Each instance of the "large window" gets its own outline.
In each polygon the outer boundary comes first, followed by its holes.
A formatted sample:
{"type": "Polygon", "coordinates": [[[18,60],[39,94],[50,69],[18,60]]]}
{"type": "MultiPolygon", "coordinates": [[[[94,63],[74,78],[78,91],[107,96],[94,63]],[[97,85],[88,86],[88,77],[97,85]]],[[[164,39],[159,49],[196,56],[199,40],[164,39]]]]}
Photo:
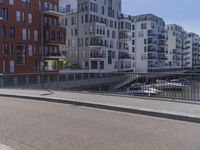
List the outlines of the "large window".
{"type": "Polygon", "coordinates": [[[28,15],[28,23],[31,24],[32,24],[32,14],[30,12],[28,15]]]}
{"type": "Polygon", "coordinates": [[[16,11],[16,21],[19,22],[21,21],[21,15],[20,11],[16,11]]]}
{"type": "Polygon", "coordinates": [[[15,63],[12,59],[10,62],[10,73],[14,73],[15,71],[15,63]]]}
{"type": "Polygon", "coordinates": [[[14,1],[16,0],[9,0],[9,4],[12,5],[14,5],[14,1]]]}

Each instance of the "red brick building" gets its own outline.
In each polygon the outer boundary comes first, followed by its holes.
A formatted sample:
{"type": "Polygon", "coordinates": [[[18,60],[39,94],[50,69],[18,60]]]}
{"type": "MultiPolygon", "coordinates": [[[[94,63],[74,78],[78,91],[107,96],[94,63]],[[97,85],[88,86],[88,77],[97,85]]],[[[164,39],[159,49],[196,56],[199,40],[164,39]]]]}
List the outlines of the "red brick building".
{"type": "Polygon", "coordinates": [[[65,44],[65,35],[66,37],[65,28],[60,27],[59,18],[62,14],[63,10],[60,9],[58,5],[58,0],[0,0],[0,74],[8,74],[31,73],[38,73],[42,72],[43,64],[45,64],[45,72],[54,71],[52,72],[58,71],[59,67],[59,59],[62,58],[59,49],[59,44],[65,44]]]}

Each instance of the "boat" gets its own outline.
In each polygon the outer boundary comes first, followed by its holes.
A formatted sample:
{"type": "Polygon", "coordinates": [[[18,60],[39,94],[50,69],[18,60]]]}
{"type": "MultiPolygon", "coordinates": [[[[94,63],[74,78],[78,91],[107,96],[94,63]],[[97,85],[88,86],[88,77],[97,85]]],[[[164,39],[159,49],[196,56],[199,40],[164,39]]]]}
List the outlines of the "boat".
{"type": "Polygon", "coordinates": [[[183,83],[172,81],[158,80],[157,79],[156,84],[153,84],[152,87],[160,90],[182,90],[185,85],[181,84],[183,83]]]}
{"type": "Polygon", "coordinates": [[[138,83],[135,83],[137,84],[133,84],[129,89],[128,87],[127,91],[129,94],[140,95],[150,95],[148,96],[152,95],[156,95],[160,93],[161,93],[161,91],[157,89],[153,88],[149,85],[142,84],[138,83]]]}

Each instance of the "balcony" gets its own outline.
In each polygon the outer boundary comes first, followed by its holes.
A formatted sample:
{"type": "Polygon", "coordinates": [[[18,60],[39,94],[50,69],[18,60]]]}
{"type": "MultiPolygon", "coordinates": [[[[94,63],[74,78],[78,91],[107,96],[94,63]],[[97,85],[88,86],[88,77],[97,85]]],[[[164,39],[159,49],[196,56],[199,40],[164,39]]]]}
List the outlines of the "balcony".
{"type": "Polygon", "coordinates": [[[167,56],[166,58],[165,54],[158,54],[158,59],[161,60],[167,60],[167,56]]]}
{"type": "Polygon", "coordinates": [[[106,53],[99,52],[95,52],[94,54],[94,52],[90,52],[90,58],[88,59],[105,59],[106,57],[106,53]]]}
{"type": "Polygon", "coordinates": [[[93,30],[95,31],[90,31],[90,35],[94,37],[100,37],[101,38],[106,36],[106,29],[105,31],[106,26],[105,23],[101,22],[95,22],[91,24],[93,26],[93,30]]]}
{"type": "Polygon", "coordinates": [[[148,59],[151,60],[151,59],[156,60],[158,59],[157,55],[149,54],[148,55],[148,59]]]}
{"type": "Polygon", "coordinates": [[[131,20],[131,16],[126,15],[122,14],[121,14],[119,18],[119,32],[131,32],[131,27],[132,21],[131,20]]]}
{"type": "Polygon", "coordinates": [[[131,41],[131,36],[127,35],[119,35],[119,40],[122,41],[131,41]]]}
{"type": "Polygon", "coordinates": [[[44,25],[44,43],[47,45],[65,45],[66,41],[66,29],[62,27],[59,25],[46,25],[48,24],[44,25]]]}
{"type": "Polygon", "coordinates": [[[161,47],[158,48],[158,53],[165,53],[165,48],[161,47]]]}
{"type": "Polygon", "coordinates": [[[121,52],[120,54],[119,52],[119,57],[117,58],[122,59],[126,59],[131,60],[131,55],[127,53],[123,52],[121,52]]]}
{"type": "Polygon", "coordinates": [[[165,36],[161,34],[158,35],[159,40],[165,40],[165,36]]]}
{"type": "Polygon", "coordinates": [[[105,44],[104,43],[100,43],[94,42],[95,43],[91,42],[89,46],[91,48],[100,48],[105,47],[105,44]]]}
{"type": "Polygon", "coordinates": [[[148,46],[148,52],[157,52],[158,51],[157,47],[153,46],[148,46]]]}
{"type": "Polygon", "coordinates": [[[151,37],[156,37],[157,36],[157,32],[154,30],[148,30],[148,36],[151,37]]]}
{"type": "Polygon", "coordinates": [[[183,55],[187,55],[191,54],[191,52],[187,50],[185,50],[183,54],[183,55]]]}
{"type": "Polygon", "coordinates": [[[65,56],[58,52],[52,52],[50,53],[45,53],[44,56],[45,59],[65,59],[65,56]]]}
{"type": "Polygon", "coordinates": [[[173,54],[178,55],[182,54],[181,53],[181,51],[176,49],[174,49],[173,52],[173,54]]]}
{"type": "Polygon", "coordinates": [[[42,7],[42,9],[41,9],[43,14],[52,16],[59,17],[64,16],[66,12],[66,9],[62,8],[56,8],[58,7],[54,8],[44,7],[46,6],[42,7]]]}
{"type": "Polygon", "coordinates": [[[179,56],[173,56],[173,60],[176,61],[180,61],[181,59],[181,57],[179,56]]]}
{"type": "Polygon", "coordinates": [[[123,19],[130,20],[131,22],[132,18],[131,15],[121,14],[119,17],[119,19],[123,19]]]}
{"type": "Polygon", "coordinates": [[[151,45],[156,45],[158,43],[156,39],[152,38],[149,38],[148,40],[148,44],[151,45]]]}
{"type": "Polygon", "coordinates": [[[192,58],[190,57],[184,57],[184,61],[190,60],[192,58]]]}

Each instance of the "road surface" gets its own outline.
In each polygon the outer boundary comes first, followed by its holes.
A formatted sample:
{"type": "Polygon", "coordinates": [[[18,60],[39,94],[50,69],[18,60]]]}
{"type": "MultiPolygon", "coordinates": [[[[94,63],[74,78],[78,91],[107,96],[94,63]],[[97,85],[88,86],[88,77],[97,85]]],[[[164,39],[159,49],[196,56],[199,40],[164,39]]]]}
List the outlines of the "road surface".
{"type": "Polygon", "coordinates": [[[10,98],[0,97],[0,144],[6,145],[15,150],[200,150],[200,124],[157,118],[147,116],[124,113],[90,108],[71,105],[37,101],[33,100],[18,99],[10,98]]]}

